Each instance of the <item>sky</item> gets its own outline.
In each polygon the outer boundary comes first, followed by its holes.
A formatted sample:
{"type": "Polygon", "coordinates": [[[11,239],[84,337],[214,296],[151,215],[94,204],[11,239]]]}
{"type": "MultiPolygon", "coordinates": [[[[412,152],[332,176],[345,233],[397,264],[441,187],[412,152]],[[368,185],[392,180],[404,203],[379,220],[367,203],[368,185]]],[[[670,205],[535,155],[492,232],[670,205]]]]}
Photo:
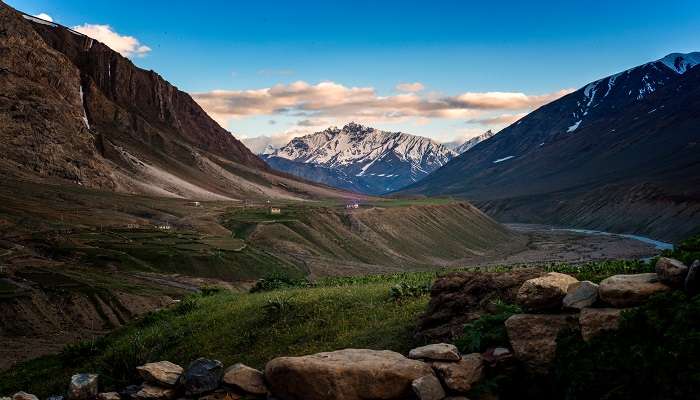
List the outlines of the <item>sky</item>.
{"type": "Polygon", "coordinates": [[[499,130],[534,109],[592,81],[675,52],[700,51],[700,2],[696,0],[638,1],[381,1],[191,1],[7,0],[10,5],[31,15],[41,15],[98,39],[129,58],[140,67],[154,70],[180,89],[188,92],[212,117],[257,152],[268,142],[279,147],[293,137],[354,121],[381,129],[426,136],[441,142],[461,141],[490,129],[499,130]]]}

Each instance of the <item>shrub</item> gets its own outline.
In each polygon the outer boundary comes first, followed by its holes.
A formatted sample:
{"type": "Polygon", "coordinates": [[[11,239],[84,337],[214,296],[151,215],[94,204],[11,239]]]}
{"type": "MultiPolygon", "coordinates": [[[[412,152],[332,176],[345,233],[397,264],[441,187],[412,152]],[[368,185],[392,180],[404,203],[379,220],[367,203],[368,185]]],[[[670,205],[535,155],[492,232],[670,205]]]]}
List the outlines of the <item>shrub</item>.
{"type": "Polygon", "coordinates": [[[501,346],[508,346],[508,338],[504,323],[509,317],[523,311],[517,305],[509,304],[498,300],[493,303],[496,312],[484,315],[468,324],[464,326],[463,334],[455,340],[455,345],[459,348],[462,353],[466,353],[481,352],[490,347],[501,346]]]}
{"type": "Polygon", "coordinates": [[[208,286],[208,285],[200,288],[200,292],[203,297],[207,297],[221,292],[225,289],[215,286],[208,286]]]}
{"type": "Polygon", "coordinates": [[[413,285],[405,282],[401,282],[392,286],[390,289],[390,298],[395,301],[400,301],[409,298],[414,298],[424,296],[430,292],[430,284],[417,285],[413,285]]]}
{"type": "Polygon", "coordinates": [[[278,273],[274,273],[258,280],[250,290],[250,293],[262,292],[283,289],[308,287],[312,286],[311,282],[306,279],[297,279],[278,273]]]}
{"type": "Polygon", "coordinates": [[[689,299],[683,292],[678,291],[655,296],[646,304],[634,310],[623,313],[619,330],[600,335],[585,343],[578,333],[569,332],[559,338],[557,356],[552,371],[562,398],[574,400],[586,399],[695,399],[700,391],[700,295],[689,299]]]}
{"type": "Polygon", "coordinates": [[[178,315],[184,315],[188,314],[197,309],[199,305],[196,296],[190,296],[181,300],[174,309],[174,312],[178,315]]]}
{"type": "Polygon", "coordinates": [[[672,250],[668,250],[663,253],[664,256],[675,258],[683,262],[687,265],[690,266],[694,260],[700,260],[700,235],[696,235],[685,240],[680,243],[672,250]]]}

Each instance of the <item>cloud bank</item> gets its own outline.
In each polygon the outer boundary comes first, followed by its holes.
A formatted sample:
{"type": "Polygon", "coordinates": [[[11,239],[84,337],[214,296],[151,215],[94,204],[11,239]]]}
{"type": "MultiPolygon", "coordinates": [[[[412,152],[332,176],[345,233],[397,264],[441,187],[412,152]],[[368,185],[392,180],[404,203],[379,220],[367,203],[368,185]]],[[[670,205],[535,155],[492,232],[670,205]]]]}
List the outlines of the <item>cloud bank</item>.
{"type": "Polygon", "coordinates": [[[112,29],[110,25],[89,24],[87,23],[82,25],[73,27],[72,29],[99,41],[126,57],[143,57],[152,50],[146,45],[141,44],[137,38],[131,36],[121,35],[112,29]]]}
{"type": "Polygon", "coordinates": [[[501,110],[530,110],[552,101],[572,91],[564,90],[541,95],[528,95],[517,92],[468,92],[453,96],[433,94],[404,93],[380,97],[372,87],[349,87],[330,81],[326,81],[313,85],[303,81],[298,81],[290,84],[279,84],[269,88],[249,90],[216,90],[209,92],[192,94],[196,101],[211,115],[219,121],[227,121],[231,119],[259,115],[282,115],[298,117],[308,120],[315,118],[333,118],[347,120],[357,119],[379,121],[389,121],[410,118],[428,118],[473,119],[478,118],[486,112],[501,110]]]}

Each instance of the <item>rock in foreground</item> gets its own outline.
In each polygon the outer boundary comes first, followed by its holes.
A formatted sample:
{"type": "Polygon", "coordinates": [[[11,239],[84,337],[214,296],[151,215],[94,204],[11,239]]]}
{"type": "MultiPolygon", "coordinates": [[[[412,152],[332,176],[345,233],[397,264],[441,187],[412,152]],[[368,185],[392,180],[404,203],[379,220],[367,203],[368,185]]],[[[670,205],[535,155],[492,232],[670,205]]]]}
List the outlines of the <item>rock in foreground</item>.
{"type": "Polygon", "coordinates": [[[579,320],[582,336],[585,341],[589,340],[593,337],[605,331],[614,330],[618,328],[621,312],[624,310],[613,308],[585,308],[580,312],[579,320]]]}
{"type": "Polygon", "coordinates": [[[550,272],[543,276],[525,281],[518,291],[517,298],[518,304],[529,310],[544,310],[557,309],[561,307],[563,298],[564,298],[570,285],[579,281],[576,278],[562,273],[550,272]]]}
{"type": "Polygon", "coordinates": [[[625,275],[614,275],[602,281],[599,287],[599,295],[602,300],[615,307],[631,307],[643,304],[651,295],[670,290],[670,287],[660,282],[657,273],[641,273],[643,274],[625,275]]]}
{"type": "Polygon", "coordinates": [[[428,375],[417,379],[412,382],[412,388],[419,400],[442,400],[446,394],[439,380],[433,375],[428,375]]]}
{"type": "Polygon", "coordinates": [[[461,355],[457,347],[453,344],[441,343],[436,344],[432,344],[412,349],[409,353],[409,358],[414,359],[424,359],[442,361],[456,361],[460,359],[461,355]]]}
{"type": "Polygon", "coordinates": [[[566,329],[578,329],[577,315],[551,315],[529,314],[518,314],[512,316],[505,321],[508,336],[516,358],[527,365],[533,372],[544,372],[555,357],[557,345],[556,340],[559,333],[566,329]]]}
{"type": "Polygon", "coordinates": [[[199,358],[191,363],[181,377],[181,383],[185,390],[190,395],[200,395],[217,389],[223,372],[223,366],[221,362],[217,360],[212,360],[204,358],[199,358]]]}
{"type": "Polygon", "coordinates": [[[175,364],[168,361],[159,361],[161,362],[148,363],[142,366],[136,368],[140,376],[146,381],[151,383],[164,385],[167,386],[174,386],[177,384],[178,380],[183,372],[183,368],[175,364]]]}
{"type": "Polygon", "coordinates": [[[569,286],[567,293],[563,300],[563,304],[564,308],[577,309],[581,309],[592,306],[597,301],[599,288],[597,284],[589,281],[580,281],[569,286]]]}
{"type": "Polygon", "coordinates": [[[447,388],[453,391],[464,393],[469,391],[473,385],[480,381],[484,375],[484,365],[482,357],[479,353],[465,355],[459,362],[437,362],[433,363],[433,367],[436,372],[447,388]]]}
{"type": "Polygon", "coordinates": [[[225,384],[239,389],[245,392],[258,395],[264,395],[268,392],[262,372],[240,363],[239,363],[232,366],[226,370],[222,379],[225,384]]]}
{"type": "Polygon", "coordinates": [[[98,393],[98,375],[94,374],[82,373],[80,374],[76,374],[71,377],[68,393],[69,400],[84,400],[94,398],[98,393]]]}
{"type": "Polygon", "coordinates": [[[683,288],[688,271],[688,267],[678,260],[672,258],[660,257],[656,264],[655,270],[661,282],[674,288],[683,288]]]}
{"type": "Polygon", "coordinates": [[[275,397],[284,400],[362,400],[366,399],[387,400],[407,398],[413,394],[412,383],[416,379],[433,374],[431,367],[420,361],[409,359],[396,352],[361,349],[347,349],[299,357],[280,357],[268,362],[265,369],[265,376],[275,397]]]}

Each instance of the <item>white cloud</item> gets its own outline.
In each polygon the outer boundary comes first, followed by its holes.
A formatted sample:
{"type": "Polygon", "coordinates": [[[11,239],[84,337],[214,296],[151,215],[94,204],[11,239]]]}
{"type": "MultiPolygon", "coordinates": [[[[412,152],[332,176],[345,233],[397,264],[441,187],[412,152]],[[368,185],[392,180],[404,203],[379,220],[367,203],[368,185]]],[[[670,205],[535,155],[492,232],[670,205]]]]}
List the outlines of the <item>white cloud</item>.
{"type": "Polygon", "coordinates": [[[121,35],[112,29],[110,25],[88,24],[87,23],[82,25],[73,27],[72,29],[99,41],[126,57],[142,57],[151,51],[151,47],[141,44],[137,38],[131,36],[121,35]]]}
{"type": "Polygon", "coordinates": [[[403,92],[406,92],[413,93],[422,91],[425,88],[423,84],[419,82],[415,82],[413,83],[401,83],[396,86],[396,90],[403,92]]]}
{"type": "Polygon", "coordinates": [[[34,15],[34,17],[42,19],[49,22],[54,22],[54,19],[49,15],[45,13],[40,13],[36,15],[34,15]]]}
{"type": "Polygon", "coordinates": [[[469,124],[492,125],[503,125],[507,126],[517,121],[528,114],[526,113],[517,113],[515,114],[503,114],[495,116],[491,116],[480,118],[470,119],[465,122],[469,124]]]}
{"type": "Polygon", "coordinates": [[[276,148],[279,148],[287,144],[293,137],[301,136],[308,133],[306,130],[297,130],[293,129],[282,133],[269,136],[265,135],[249,138],[245,137],[239,138],[253,153],[258,154],[262,152],[269,144],[276,148]]]}
{"type": "Polygon", "coordinates": [[[572,91],[564,90],[542,95],[528,95],[517,92],[468,92],[454,96],[447,96],[434,93],[421,94],[415,93],[404,93],[388,96],[379,96],[372,87],[347,87],[338,83],[326,81],[313,85],[303,81],[298,81],[290,84],[279,84],[269,88],[246,90],[218,90],[202,93],[194,93],[193,97],[204,109],[218,121],[224,124],[232,119],[260,115],[282,115],[296,117],[306,120],[325,118],[371,122],[391,122],[411,120],[419,120],[426,124],[426,119],[442,118],[447,119],[474,119],[496,111],[528,111],[554,100],[572,91]]]}

